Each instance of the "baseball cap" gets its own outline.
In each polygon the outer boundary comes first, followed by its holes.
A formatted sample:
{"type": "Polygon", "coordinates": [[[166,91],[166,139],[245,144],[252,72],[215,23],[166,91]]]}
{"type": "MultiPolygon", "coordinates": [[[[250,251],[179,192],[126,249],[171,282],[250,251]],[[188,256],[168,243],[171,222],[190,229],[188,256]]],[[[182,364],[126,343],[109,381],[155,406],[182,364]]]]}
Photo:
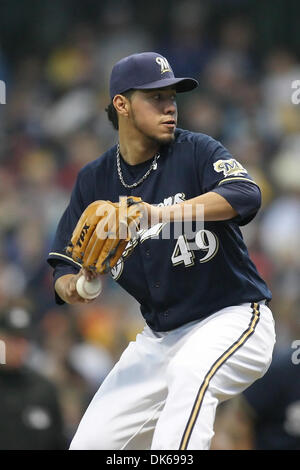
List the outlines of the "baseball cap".
{"type": "Polygon", "coordinates": [[[181,78],[176,78],[172,69],[167,59],[158,53],[152,52],[144,52],[131,55],[122,59],[115,64],[112,70],[110,80],[110,95],[112,99],[115,95],[123,93],[131,89],[153,89],[166,87],[174,85],[177,92],[184,92],[189,91],[195,88],[199,85],[198,81],[192,78],[185,77],[181,78]]]}

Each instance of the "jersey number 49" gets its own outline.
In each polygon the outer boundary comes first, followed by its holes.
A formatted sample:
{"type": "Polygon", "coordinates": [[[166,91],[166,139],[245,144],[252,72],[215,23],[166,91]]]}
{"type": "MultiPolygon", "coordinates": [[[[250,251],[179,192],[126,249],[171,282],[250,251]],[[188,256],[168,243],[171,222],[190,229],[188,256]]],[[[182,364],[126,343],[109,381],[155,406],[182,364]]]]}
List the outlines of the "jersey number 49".
{"type": "Polygon", "coordinates": [[[171,257],[172,263],[175,266],[183,263],[185,267],[193,266],[195,262],[195,251],[199,250],[205,254],[199,261],[200,263],[204,263],[212,259],[216,254],[218,250],[219,246],[219,241],[217,237],[213,232],[206,230],[199,230],[196,234],[194,243],[187,240],[185,235],[180,235],[177,240],[174,250],[171,257]]]}

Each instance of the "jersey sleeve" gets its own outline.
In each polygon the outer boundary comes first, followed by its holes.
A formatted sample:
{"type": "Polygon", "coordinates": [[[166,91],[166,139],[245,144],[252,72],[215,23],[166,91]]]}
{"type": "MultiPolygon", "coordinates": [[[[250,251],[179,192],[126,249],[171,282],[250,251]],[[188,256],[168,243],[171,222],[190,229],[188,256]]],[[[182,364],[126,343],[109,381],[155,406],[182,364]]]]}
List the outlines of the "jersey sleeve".
{"type": "Polygon", "coordinates": [[[212,191],[217,193],[224,197],[231,205],[236,210],[239,215],[231,220],[239,225],[245,225],[251,221],[255,216],[261,205],[261,193],[258,186],[246,169],[238,160],[234,158],[224,146],[219,142],[211,138],[207,138],[206,145],[198,145],[198,156],[200,164],[199,172],[203,194],[212,191]]]}
{"type": "Polygon", "coordinates": [[[211,191],[217,193],[227,200],[233,209],[239,214],[231,220],[234,222],[241,226],[248,224],[256,215],[261,205],[261,193],[259,187],[252,183],[237,180],[231,184],[226,184],[216,187],[211,191]]]}
{"type": "Polygon", "coordinates": [[[248,182],[256,185],[256,183],[243,165],[229,153],[229,151],[219,142],[209,137],[204,145],[202,142],[198,147],[197,151],[200,165],[200,176],[203,192],[209,192],[214,188],[221,185],[238,181],[248,182]]]}

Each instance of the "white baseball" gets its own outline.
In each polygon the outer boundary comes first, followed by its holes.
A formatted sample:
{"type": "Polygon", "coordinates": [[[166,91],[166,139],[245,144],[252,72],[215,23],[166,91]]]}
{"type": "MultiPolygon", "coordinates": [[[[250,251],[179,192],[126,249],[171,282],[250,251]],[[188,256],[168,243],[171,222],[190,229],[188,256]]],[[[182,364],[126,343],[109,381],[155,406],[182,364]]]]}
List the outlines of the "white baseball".
{"type": "Polygon", "coordinates": [[[87,281],[83,274],[77,281],[76,285],[76,289],[78,293],[82,298],[91,300],[99,296],[102,290],[102,283],[100,279],[96,278],[90,281],[87,281]]]}

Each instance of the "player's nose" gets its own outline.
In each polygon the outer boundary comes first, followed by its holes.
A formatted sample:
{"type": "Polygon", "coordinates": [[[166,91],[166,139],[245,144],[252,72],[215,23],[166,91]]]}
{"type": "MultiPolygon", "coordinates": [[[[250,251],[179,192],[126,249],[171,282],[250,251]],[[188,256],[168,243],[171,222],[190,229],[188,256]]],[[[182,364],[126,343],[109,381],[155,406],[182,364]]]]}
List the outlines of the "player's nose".
{"type": "Polygon", "coordinates": [[[170,115],[174,115],[175,117],[177,110],[177,106],[173,99],[169,99],[171,100],[167,100],[167,101],[164,108],[164,113],[170,115]]]}

